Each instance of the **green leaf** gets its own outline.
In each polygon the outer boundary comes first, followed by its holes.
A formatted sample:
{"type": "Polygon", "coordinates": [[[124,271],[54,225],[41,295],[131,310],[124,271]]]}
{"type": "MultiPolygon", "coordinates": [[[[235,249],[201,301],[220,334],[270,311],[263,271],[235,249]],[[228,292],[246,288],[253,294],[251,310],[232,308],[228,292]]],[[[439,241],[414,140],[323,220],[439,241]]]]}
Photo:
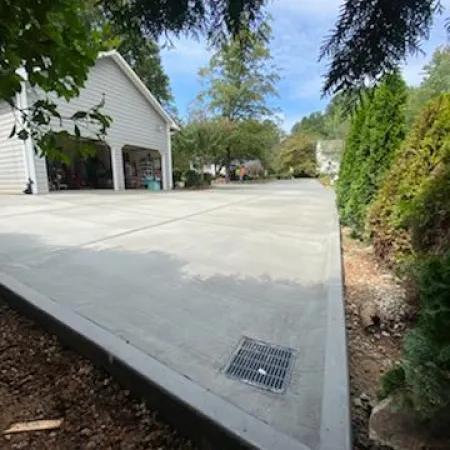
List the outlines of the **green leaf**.
{"type": "Polygon", "coordinates": [[[17,135],[19,139],[24,140],[28,139],[29,135],[28,131],[24,129],[22,129],[17,135]]]}
{"type": "Polygon", "coordinates": [[[71,116],[71,120],[76,120],[83,119],[87,117],[87,112],[83,111],[78,111],[71,116]]]}
{"type": "Polygon", "coordinates": [[[15,135],[16,131],[16,125],[14,125],[9,136],[9,138],[11,138],[15,135]]]}

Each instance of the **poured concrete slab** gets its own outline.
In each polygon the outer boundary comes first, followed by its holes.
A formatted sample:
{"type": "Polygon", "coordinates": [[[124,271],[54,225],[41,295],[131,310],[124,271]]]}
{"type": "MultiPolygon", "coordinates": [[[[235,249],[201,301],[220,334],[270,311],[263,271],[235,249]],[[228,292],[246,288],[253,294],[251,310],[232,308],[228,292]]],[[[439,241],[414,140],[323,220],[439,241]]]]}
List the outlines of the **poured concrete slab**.
{"type": "MultiPolygon", "coordinates": [[[[338,225],[333,194],[314,180],[256,185],[230,186],[199,192],[145,193],[67,193],[44,196],[0,196],[0,281],[17,290],[23,289],[38,302],[50,303],[87,322],[86,328],[97,327],[113,336],[118,347],[127,343],[130,357],[136,352],[179,379],[178,389],[171,385],[175,395],[252,445],[263,448],[349,449],[348,391],[338,225]],[[284,395],[271,393],[225,377],[223,370],[243,335],[294,349],[297,357],[289,385],[284,395]],[[187,381],[204,394],[190,398],[180,386],[187,381]]],[[[162,374],[150,367],[146,376],[157,378],[162,374]]],[[[157,382],[164,384],[167,375],[157,382]]]]}

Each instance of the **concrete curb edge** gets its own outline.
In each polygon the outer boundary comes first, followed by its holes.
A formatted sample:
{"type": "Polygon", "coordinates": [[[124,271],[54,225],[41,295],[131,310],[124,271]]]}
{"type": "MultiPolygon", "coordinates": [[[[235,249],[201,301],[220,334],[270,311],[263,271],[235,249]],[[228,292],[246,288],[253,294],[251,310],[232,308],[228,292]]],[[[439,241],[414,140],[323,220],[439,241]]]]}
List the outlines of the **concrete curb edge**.
{"type": "Polygon", "coordinates": [[[325,359],[320,438],[319,450],[351,450],[352,446],[349,379],[344,300],[344,285],[342,261],[340,225],[338,214],[336,210],[333,227],[336,231],[330,236],[330,250],[328,262],[329,287],[328,294],[326,352],[325,359]]]}

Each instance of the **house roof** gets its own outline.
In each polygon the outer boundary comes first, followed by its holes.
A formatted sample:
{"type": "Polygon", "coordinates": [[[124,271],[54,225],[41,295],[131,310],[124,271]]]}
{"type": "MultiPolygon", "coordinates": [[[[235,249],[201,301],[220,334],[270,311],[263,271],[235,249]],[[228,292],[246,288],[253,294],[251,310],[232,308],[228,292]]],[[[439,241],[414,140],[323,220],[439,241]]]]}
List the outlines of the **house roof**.
{"type": "Polygon", "coordinates": [[[150,91],[136,73],[117,50],[106,51],[99,54],[99,58],[111,58],[141,93],[150,104],[159,114],[171,128],[173,130],[179,130],[179,127],[150,91]]]}

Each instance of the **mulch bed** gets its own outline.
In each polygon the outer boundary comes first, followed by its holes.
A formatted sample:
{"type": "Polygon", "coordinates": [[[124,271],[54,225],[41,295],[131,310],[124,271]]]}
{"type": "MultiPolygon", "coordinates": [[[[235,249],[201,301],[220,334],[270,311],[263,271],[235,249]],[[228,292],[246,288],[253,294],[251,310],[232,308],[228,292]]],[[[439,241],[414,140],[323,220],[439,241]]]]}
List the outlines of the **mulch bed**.
{"type": "Polygon", "coordinates": [[[348,230],[343,229],[343,253],[345,277],[346,320],[348,338],[352,419],[354,443],[354,450],[373,450],[387,447],[380,447],[369,439],[369,419],[372,408],[376,405],[380,376],[401,357],[401,340],[403,332],[394,332],[388,328],[382,333],[379,329],[369,331],[362,328],[359,312],[361,305],[368,302],[374,302],[380,294],[376,291],[382,286],[384,299],[389,302],[389,295],[397,295],[397,285],[391,273],[379,265],[371,247],[350,238],[348,230]]]}
{"type": "Polygon", "coordinates": [[[194,449],[193,444],[170,427],[141,401],[132,397],[128,390],[123,389],[107,374],[76,353],[63,346],[56,337],[48,334],[34,323],[10,309],[6,302],[0,299],[0,432],[17,422],[46,419],[64,419],[60,429],[48,431],[25,432],[20,434],[0,435],[0,446],[1,450],[16,449],[56,450],[87,449],[132,449],[185,450],[194,449]]]}

